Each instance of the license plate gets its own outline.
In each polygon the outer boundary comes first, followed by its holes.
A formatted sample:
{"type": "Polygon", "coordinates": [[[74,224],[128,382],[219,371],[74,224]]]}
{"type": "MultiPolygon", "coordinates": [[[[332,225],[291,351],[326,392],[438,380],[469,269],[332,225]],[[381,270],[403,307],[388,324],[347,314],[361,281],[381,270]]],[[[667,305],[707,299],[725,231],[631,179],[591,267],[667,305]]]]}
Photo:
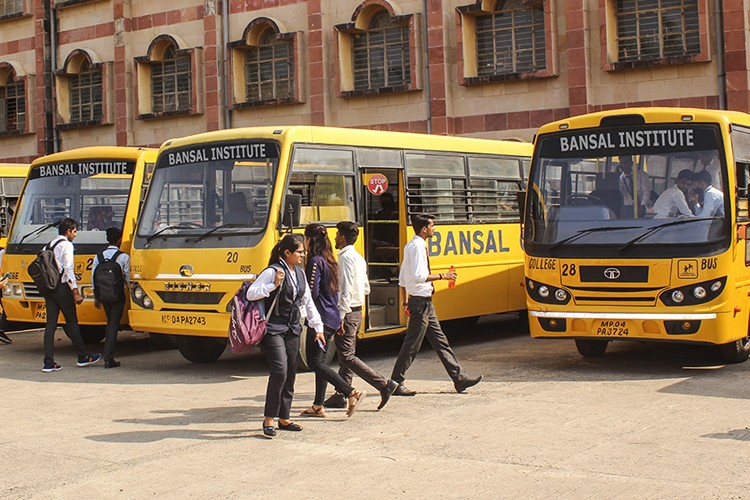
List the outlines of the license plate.
{"type": "Polygon", "coordinates": [[[601,320],[595,328],[594,333],[599,336],[629,336],[631,326],[626,320],[601,320]]]}
{"type": "Polygon", "coordinates": [[[33,309],[33,316],[35,320],[46,320],[46,303],[32,303],[33,309]]]}

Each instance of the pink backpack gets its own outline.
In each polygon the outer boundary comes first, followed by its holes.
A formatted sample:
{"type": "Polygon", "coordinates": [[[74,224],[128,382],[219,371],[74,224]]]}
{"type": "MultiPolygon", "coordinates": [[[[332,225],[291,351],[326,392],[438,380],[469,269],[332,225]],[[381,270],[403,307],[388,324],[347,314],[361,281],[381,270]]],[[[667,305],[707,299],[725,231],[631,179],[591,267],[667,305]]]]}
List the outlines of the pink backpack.
{"type": "MultiPolygon", "coordinates": [[[[242,353],[247,352],[261,342],[265,335],[267,321],[265,307],[265,298],[254,301],[249,301],[246,294],[250,283],[246,281],[235,294],[231,301],[229,332],[229,342],[233,353],[242,353]]],[[[275,307],[279,294],[278,292],[271,305],[271,311],[275,307]]]]}

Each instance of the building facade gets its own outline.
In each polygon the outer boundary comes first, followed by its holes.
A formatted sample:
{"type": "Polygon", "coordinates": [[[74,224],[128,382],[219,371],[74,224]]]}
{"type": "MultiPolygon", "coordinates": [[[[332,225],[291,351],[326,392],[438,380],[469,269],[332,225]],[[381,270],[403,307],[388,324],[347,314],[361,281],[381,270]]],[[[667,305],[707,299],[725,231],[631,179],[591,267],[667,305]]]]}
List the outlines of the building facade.
{"type": "Polygon", "coordinates": [[[223,128],[262,125],[307,124],[530,140],[540,124],[580,113],[629,106],[674,105],[749,111],[748,60],[750,49],[750,8],[746,0],[185,0],[0,0],[0,161],[26,162],[44,154],[89,145],[158,145],[170,138],[223,128]]]}

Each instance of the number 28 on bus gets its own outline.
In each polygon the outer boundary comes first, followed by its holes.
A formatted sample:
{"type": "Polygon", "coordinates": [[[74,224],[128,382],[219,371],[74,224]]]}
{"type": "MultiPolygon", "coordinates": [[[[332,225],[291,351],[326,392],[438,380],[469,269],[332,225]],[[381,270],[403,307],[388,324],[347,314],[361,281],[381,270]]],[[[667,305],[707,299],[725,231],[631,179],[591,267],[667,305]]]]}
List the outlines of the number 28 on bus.
{"type": "Polygon", "coordinates": [[[750,279],[750,252],[745,235],[748,222],[748,184],[750,180],[750,115],[734,112],[676,108],[634,108],[580,116],[544,125],[536,137],[524,214],[525,277],[531,336],[542,338],[565,338],[574,339],[578,350],[584,357],[603,356],[611,340],[655,340],[719,345],[724,358],[732,363],[746,361],[750,352],[748,330],[750,279]]]}

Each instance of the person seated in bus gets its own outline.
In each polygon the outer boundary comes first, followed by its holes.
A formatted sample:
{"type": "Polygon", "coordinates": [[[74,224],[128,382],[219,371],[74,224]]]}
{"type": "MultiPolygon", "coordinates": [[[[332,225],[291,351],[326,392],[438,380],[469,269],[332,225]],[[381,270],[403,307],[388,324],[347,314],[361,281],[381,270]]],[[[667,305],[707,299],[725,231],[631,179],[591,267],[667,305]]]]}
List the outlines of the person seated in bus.
{"type": "Polygon", "coordinates": [[[698,153],[698,158],[696,162],[696,171],[707,171],[711,176],[711,185],[718,190],[722,190],[721,181],[721,169],[717,153],[715,150],[708,150],[706,151],[702,151],[698,153]]]}
{"type": "Polygon", "coordinates": [[[87,230],[101,231],[105,231],[110,227],[114,226],[113,222],[114,212],[111,206],[92,206],[89,210],[87,226],[87,230]]]}
{"type": "Polygon", "coordinates": [[[655,218],[663,218],[683,216],[691,217],[694,216],[687,202],[688,194],[692,185],[693,172],[688,169],[684,169],[679,172],[676,183],[672,186],[664,191],[657,199],[653,207],[655,218]]]}
{"type": "Polygon", "coordinates": [[[708,218],[713,217],[724,217],[724,197],[722,192],[711,185],[711,174],[706,169],[695,173],[693,179],[698,192],[701,193],[701,200],[697,203],[695,212],[696,216],[708,218]]]}
{"type": "Polygon", "coordinates": [[[251,224],[251,215],[248,209],[245,194],[240,191],[235,191],[237,192],[230,193],[227,199],[227,207],[228,211],[225,216],[224,223],[231,224],[251,224]]]}
{"type": "Polygon", "coordinates": [[[647,173],[639,170],[636,174],[638,184],[637,191],[634,191],[635,183],[633,172],[633,160],[631,155],[622,155],[618,164],[618,168],[621,172],[619,178],[619,189],[623,197],[623,203],[620,214],[620,218],[626,218],[633,217],[634,213],[634,199],[637,195],[638,201],[638,217],[644,217],[646,212],[646,207],[651,205],[651,191],[649,177],[647,173]]]}

